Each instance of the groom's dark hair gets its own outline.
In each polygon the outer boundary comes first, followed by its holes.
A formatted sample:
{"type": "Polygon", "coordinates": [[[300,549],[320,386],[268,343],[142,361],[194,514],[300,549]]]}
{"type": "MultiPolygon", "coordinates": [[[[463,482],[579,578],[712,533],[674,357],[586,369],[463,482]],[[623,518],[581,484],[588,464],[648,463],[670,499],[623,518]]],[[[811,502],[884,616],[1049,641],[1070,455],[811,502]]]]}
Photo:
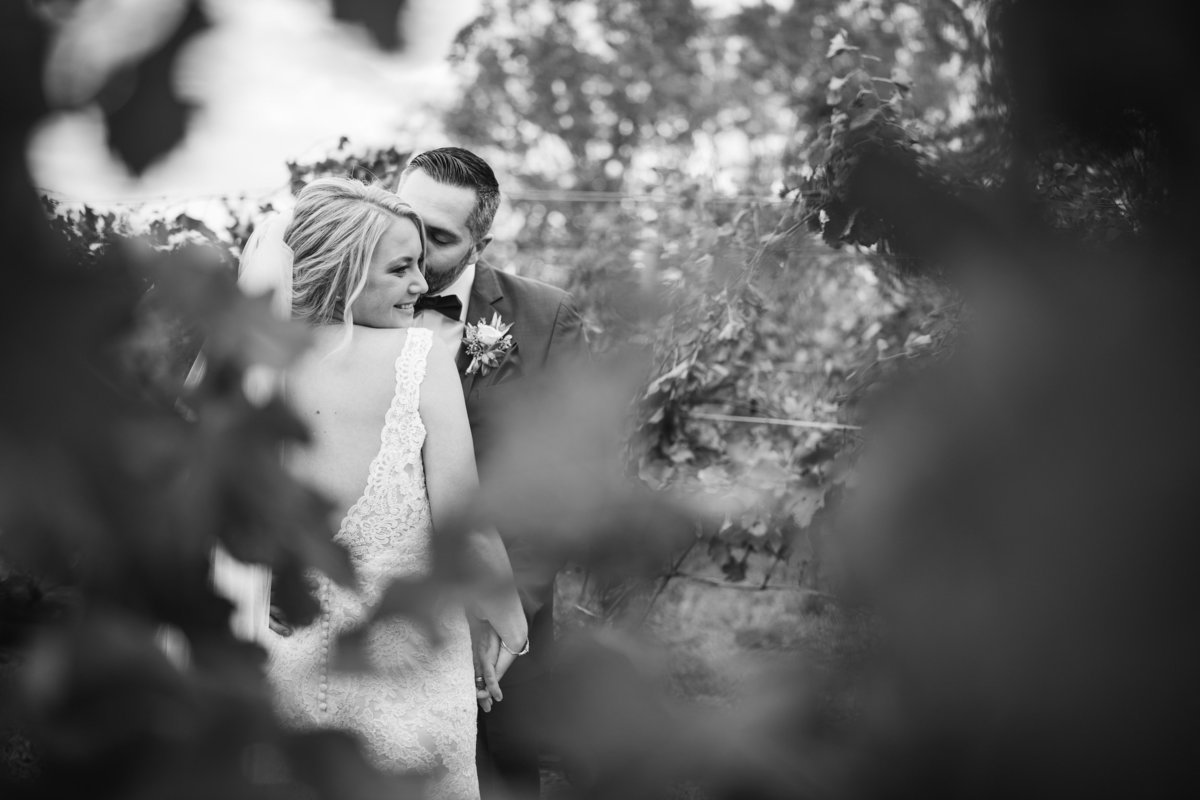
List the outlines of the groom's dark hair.
{"type": "Polygon", "coordinates": [[[468,230],[477,242],[490,231],[500,200],[498,183],[491,167],[479,156],[462,147],[443,147],[421,153],[412,158],[401,174],[401,182],[410,173],[419,169],[439,183],[471,189],[476,192],[476,203],[466,223],[468,230]]]}

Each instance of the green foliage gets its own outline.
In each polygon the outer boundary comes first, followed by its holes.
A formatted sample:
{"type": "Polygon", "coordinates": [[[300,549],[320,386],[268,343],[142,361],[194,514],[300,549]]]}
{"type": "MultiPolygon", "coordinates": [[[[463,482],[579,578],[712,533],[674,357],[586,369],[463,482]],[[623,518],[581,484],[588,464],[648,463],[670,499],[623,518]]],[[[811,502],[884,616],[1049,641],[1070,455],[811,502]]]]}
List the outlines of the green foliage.
{"type": "Polygon", "coordinates": [[[684,169],[695,175],[719,171],[741,189],[760,194],[778,181],[778,163],[787,143],[803,137],[826,117],[825,85],[836,72],[826,58],[827,44],[844,27],[855,31],[855,44],[876,60],[903,58],[915,100],[933,125],[945,122],[952,106],[971,94],[978,75],[971,70],[980,41],[965,13],[952,2],[867,0],[748,4],[722,17],[688,0],[586,3],[539,0],[491,0],[480,18],[460,35],[455,55],[465,92],[445,121],[454,138],[482,148],[529,185],[635,191],[661,183],[655,169],[684,169]],[[730,150],[751,155],[747,163],[730,163],[730,150]]]}
{"type": "MultiPolygon", "coordinates": [[[[828,102],[816,120],[816,135],[800,144],[792,159],[788,184],[797,188],[807,222],[832,246],[860,246],[901,270],[937,273],[962,229],[985,229],[995,245],[1029,221],[1100,244],[1127,239],[1163,221],[1171,177],[1163,171],[1164,144],[1143,107],[1114,108],[1107,92],[1071,92],[1071,105],[1058,120],[1052,111],[1013,108],[1014,81],[1025,81],[1026,97],[1036,96],[1042,78],[1028,70],[1020,53],[1002,45],[1005,31],[1023,23],[1072,25],[1059,8],[1033,12],[1023,3],[927,3],[926,29],[946,31],[946,13],[956,20],[957,44],[943,40],[942,59],[951,56],[971,78],[964,90],[974,94],[969,115],[947,126],[944,109],[929,103],[895,57],[874,55],[872,31],[840,32],[828,51],[831,74],[824,80],[828,102]],[[1028,219],[1001,219],[989,211],[1004,203],[1005,192],[1029,196],[1028,219]],[[1070,125],[1108,114],[1104,135],[1081,134],[1070,125]]],[[[1061,58],[1052,43],[1037,39],[1044,60],[1061,58]]]]}
{"type": "Polygon", "coordinates": [[[649,141],[668,146],[687,145],[692,130],[719,108],[701,64],[709,52],[700,15],[689,0],[569,2],[519,0],[488,3],[482,20],[459,39],[458,61],[471,64],[468,80],[474,85],[446,120],[454,136],[468,142],[485,142],[499,149],[524,154],[537,146],[548,135],[563,143],[578,168],[560,179],[597,191],[620,187],[633,159],[649,141]],[[502,37],[488,36],[493,27],[513,33],[502,37]]]}
{"type": "Polygon", "coordinates": [[[349,139],[342,137],[334,151],[326,156],[306,163],[295,161],[287,163],[292,194],[296,194],[305,185],[316,178],[330,176],[348,177],[368,183],[379,183],[388,187],[395,187],[400,173],[412,155],[412,152],[403,152],[393,147],[367,150],[361,153],[350,147],[349,139]]]}
{"type": "Polygon", "coordinates": [[[904,105],[911,87],[900,78],[882,78],[871,74],[869,60],[860,54],[859,49],[845,43],[844,33],[830,47],[830,56],[843,64],[842,75],[830,79],[826,101],[831,114],[800,157],[799,180],[808,226],[821,234],[826,243],[834,247],[846,244],[874,247],[878,244],[883,255],[893,254],[897,231],[873,209],[854,203],[853,183],[864,161],[887,159],[915,173],[921,169],[912,131],[905,126],[904,105]]]}

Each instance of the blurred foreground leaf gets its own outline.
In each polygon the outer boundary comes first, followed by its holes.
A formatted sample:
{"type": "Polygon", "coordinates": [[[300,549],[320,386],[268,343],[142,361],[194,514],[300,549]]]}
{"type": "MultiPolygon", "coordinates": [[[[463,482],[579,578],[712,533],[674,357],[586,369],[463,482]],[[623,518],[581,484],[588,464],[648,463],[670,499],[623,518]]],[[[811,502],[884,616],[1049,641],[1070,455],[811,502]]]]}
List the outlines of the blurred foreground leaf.
{"type": "Polygon", "coordinates": [[[407,6],[409,0],[333,0],[333,10],[334,18],[364,25],[380,47],[389,50],[398,50],[403,44],[399,18],[401,13],[407,6]]]}
{"type": "Polygon", "coordinates": [[[179,26],[170,37],[138,63],[113,75],[101,93],[100,102],[106,121],[109,146],[136,175],[143,173],[149,166],[169,153],[184,137],[193,106],[179,97],[175,84],[177,63],[181,52],[193,37],[209,29],[210,23],[199,2],[192,0],[179,26]]]}

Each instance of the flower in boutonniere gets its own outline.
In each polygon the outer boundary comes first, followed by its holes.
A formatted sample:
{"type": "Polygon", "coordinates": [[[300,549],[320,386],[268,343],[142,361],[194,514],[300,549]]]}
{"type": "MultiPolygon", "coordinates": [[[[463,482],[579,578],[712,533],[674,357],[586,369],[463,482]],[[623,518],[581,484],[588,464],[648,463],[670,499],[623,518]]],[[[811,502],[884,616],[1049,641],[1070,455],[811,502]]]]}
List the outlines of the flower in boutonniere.
{"type": "Polygon", "coordinates": [[[467,375],[475,374],[486,375],[489,370],[498,366],[504,354],[511,350],[514,343],[508,332],[512,327],[511,323],[503,323],[499,313],[495,313],[490,323],[481,318],[477,325],[467,324],[465,328],[464,340],[467,353],[472,358],[466,370],[467,375]]]}

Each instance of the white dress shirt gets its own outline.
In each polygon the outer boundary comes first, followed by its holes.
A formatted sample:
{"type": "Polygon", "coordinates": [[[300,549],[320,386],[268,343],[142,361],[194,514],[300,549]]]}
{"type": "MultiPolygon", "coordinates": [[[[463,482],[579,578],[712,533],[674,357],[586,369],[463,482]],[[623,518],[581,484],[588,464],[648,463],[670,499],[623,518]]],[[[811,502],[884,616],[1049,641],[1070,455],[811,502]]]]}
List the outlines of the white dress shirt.
{"type": "Polygon", "coordinates": [[[429,310],[419,311],[414,318],[414,324],[431,330],[443,343],[452,356],[457,357],[464,333],[470,295],[476,271],[476,264],[469,264],[458,278],[439,295],[444,296],[452,295],[460,300],[462,307],[457,321],[452,320],[440,312],[429,310]]]}

